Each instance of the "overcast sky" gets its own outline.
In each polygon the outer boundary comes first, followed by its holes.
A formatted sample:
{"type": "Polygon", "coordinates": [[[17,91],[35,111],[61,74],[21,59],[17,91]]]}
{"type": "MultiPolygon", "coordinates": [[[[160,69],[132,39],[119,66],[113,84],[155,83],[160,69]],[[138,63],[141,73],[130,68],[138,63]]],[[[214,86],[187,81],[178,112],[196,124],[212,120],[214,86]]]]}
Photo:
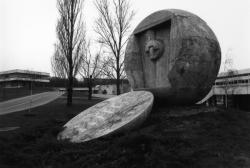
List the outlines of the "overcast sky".
{"type": "MultiPolygon", "coordinates": [[[[50,59],[54,51],[54,44],[56,41],[56,36],[55,29],[58,16],[56,5],[56,0],[0,0],[0,71],[15,69],[24,69],[48,72],[51,73],[51,68],[50,59]]],[[[236,69],[250,68],[250,50],[249,46],[250,42],[250,0],[164,0],[131,0],[132,7],[136,11],[136,15],[132,23],[133,28],[144,18],[150,14],[158,10],[173,8],[186,10],[195,14],[202,18],[212,29],[215,33],[220,43],[222,51],[222,61],[224,61],[227,51],[230,51],[228,55],[232,57],[234,66],[236,69]]],[[[92,0],[85,0],[84,12],[88,33],[89,36],[94,37],[93,26],[93,22],[96,17],[96,11],[92,0]]]]}

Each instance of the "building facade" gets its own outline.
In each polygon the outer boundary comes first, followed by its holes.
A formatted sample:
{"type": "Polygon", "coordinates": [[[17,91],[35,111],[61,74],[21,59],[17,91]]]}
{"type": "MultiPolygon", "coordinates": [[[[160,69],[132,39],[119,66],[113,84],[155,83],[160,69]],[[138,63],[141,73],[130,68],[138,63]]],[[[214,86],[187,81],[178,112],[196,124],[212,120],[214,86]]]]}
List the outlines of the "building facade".
{"type": "Polygon", "coordinates": [[[43,86],[47,86],[50,81],[50,74],[45,72],[32,71],[26,70],[22,70],[17,69],[13,70],[0,72],[0,87],[5,88],[17,88],[24,87],[37,86],[41,87],[43,86]]]}
{"type": "Polygon", "coordinates": [[[235,107],[246,110],[250,110],[250,67],[249,69],[237,70],[235,70],[227,72],[223,72],[219,74],[211,90],[208,94],[200,103],[204,103],[205,102],[209,104],[219,105],[223,105],[235,107]]]}

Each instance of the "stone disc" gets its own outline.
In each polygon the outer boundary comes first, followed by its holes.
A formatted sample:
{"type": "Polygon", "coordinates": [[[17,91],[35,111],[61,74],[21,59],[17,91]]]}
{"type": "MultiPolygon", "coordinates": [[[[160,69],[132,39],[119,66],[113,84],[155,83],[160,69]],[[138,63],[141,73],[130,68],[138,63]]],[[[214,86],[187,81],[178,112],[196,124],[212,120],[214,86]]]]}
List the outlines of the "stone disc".
{"type": "Polygon", "coordinates": [[[58,140],[68,140],[77,143],[87,141],[106,135],[124,131],[129,130],[138,126],[144,121],[150,112],[152,108],[154,98],[152,93],[147,91],[136,91],[127,93],[108,99],[97,104],[87,109],[76,116],[64,125],[65,129],[58,135],[58,140]]]}

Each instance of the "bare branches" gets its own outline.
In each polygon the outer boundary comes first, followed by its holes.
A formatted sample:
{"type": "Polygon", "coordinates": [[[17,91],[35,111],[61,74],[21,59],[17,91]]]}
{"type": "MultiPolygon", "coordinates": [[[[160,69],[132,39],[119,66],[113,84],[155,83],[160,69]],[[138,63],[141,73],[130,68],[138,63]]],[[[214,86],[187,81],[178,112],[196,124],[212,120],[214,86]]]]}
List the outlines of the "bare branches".
{"type": "Polygon", "coordinates": [[[115,79],[116,77],[116,71],[113,71],[116,69],[115,64],[116,66],[115,61],[112,57],[108,57],[102,62],[104,62],[103,71],[104,76],[108,77],[110,79],[115,79]]]}
{"type": "Polygon", "coordinates": [[[53,71],[56,76],[64,77],[68,77],[68,105],[71,105],[72,101],[72,95],[73,79],[77,74],[80,67],[83,61],[84,54],[83,49],[84,44],[85,46],[85,28],[84,23],[82,20],[82,14],[83,0],[57,0],[57,5],[58,11],[60,16],[57,23],[56,31],[58,40],[55,46],[55,53],[51,61],[53,71]]]}
{"type": "Polygon", "coordinates": [[[103,75],[103,68],[105,65],[105,63],[103,61],[101,56],[102,46],[100,48],[98,52],[94,55],[93,54],[91,51],[91,44],[89,40],[83,47],[84,56],[83,59],[82,63],[79,69],[79,74],[84,78],[89,78],[91,75],[93,79],[100,77],[103,75]]]}
{"type": "Polygon", "coordinates": [[[237,69],[236,71],[233,67],[233,59],[231,55],[232,49],[229,48],[227,51],[226,56],[226,60],[225,58],[224,65],[225,77],[222,82],[223,82],[223,85],[220,86],[224,89],[225,95],[225,97],[224,102],[227,109],[228,105],[228,98],[229,92],[230,90],[232,95],[234,91],[234,89],[235,89],[233,84],[232,79],[229,78],[232,77],[238,74],[237,69]]]}
{"type": "MultiPolygon", "coordinates": [[[[70,1],[64,0],[58,0],[57,2],[57,6],[60,16],[57,26],[56,30],[58,39],[58,41],[63,50],[63,52],[69,62],[70,62],[74,61],[72,55],[79,56],[78,51],[79,53],[79,47],[84,43],[85,39],[85,29],[84,24],[82,21],[82,5],[83,1],[81,0],[68,0],[70,1]],[[72,53],[75,52],[77,53],[72,53]]],[[[76,57],[75,60],[77,60],[76,57]]]]}
{"type": "Polygon", "coordinates": [[[55,45],[55,52],[51,59],[51,62],[52,70],[55,76],[61,78],[67,78],[67,75],[68,67],[66,63],[65,57],[62,57],[60,52],[62,51],[62,50],[58,48],[60,47],[55,45]]]}
{"type": "Polygon", "coordinates": [[[127,42],[131,24],[130,24],[132,19],[134,15],[134,11],[129,9],[131,8],[128,0],[112,0],[114,1],[106,0],[96,0],[95,5],[98,12],[99,16],[95,23],[95,31],[99,36],[99,40],[97,40],[111,51],[111,57],[115,59],[108,58],[105,63],[106,67],[104,71],[107,76],[111,78],[117,78],[117,93],[120,93],[119,87],[121,75],[124,75],[123,64],[124,47],[127,42]],[[115,73],[111,72],[115,70],[115,73]]]}

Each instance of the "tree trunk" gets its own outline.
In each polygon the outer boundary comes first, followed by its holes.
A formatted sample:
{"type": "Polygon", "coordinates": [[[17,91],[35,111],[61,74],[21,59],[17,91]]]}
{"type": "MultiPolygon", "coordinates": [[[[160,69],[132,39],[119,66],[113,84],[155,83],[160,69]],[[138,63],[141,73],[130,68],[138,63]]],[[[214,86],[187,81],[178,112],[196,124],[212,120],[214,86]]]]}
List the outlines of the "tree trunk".
{"type": "Polygon", "coordinates": [[[117,78],[116,81],[117,95],[120,95],[120,67],[118,66],[120,66],[119,62],[120,58],[120,53],[118,50],[118,55],[116,59],[116,67],[117,65],[116,74],[117,78]]]}
{"type": "Polygon", "coordinates": [[[73,87],[73,73],[71,68],[70,66],[70,70],[68,78],[68,83],[67,94],[68,92],[67,97],[67,106],[71,106],[72,105],[72,101],[73,87]]]}
{"type": "Polygon", "coordinates": [[[88,80],[88,93],[89,91],[88,96],[88,100],[91,100],[92,98],[92,76],[91,74],[88,80]]]}
{"type": "Polygon", "coordinates": [[[71,106],[72,104],[72,96],[73,90],[72,86],[73,84],[73,80],[72,79],[74,78],[69,78],[69,83],[67,91],[68,92],[67,97],[67,106],[71,106]]]}
{"type": "MultiPolygon", "coordinates": [[[[74,18],[74,12],[71,12],[71,14],[69,20],[71,24],[70,23],[70,27],[71,31],[70,29],[69,42],[69,53],[68,57],[69,69],[69,74],[68,78],[69,82],[68,89],[67,106],[72,106],[72,102],[73,86],[73,62],[72,58],[73,50],[73,44],[74,28],[73,22],[74,18]]],[[[73,10],[74,3],[72,1],[70,9],[73,10]]]]}
{"type": "Polygon", "coordinates": [[[120,95],[120,75],[119,74],[121,73],[117,72],[116,87],[117,85],[116,89],[117,87],[117,95],[120,95]]]}
{"type": "Polygon", "coordinates": [[[227,91],[226,89],[225,100],[225,107],[228,108],[228,98],[227,91]]]}

